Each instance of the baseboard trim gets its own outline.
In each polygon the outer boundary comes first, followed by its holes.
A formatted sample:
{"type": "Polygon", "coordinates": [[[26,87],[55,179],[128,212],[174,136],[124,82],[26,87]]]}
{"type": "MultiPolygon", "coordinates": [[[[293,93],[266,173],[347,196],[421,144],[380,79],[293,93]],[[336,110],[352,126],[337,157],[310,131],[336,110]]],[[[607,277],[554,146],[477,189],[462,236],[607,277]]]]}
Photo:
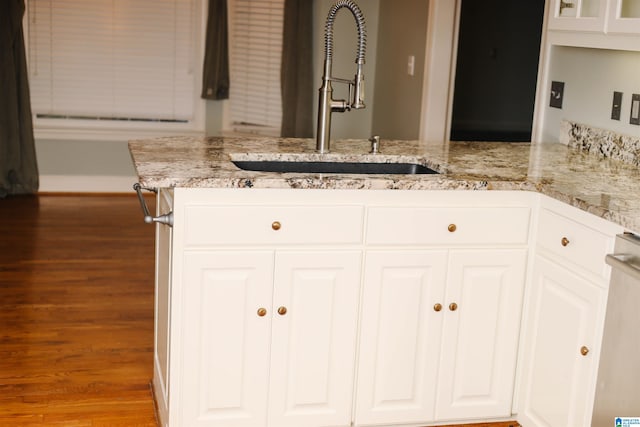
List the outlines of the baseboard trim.
{"type": "Polygon", "coordinates": [[[138,181],[136,176],[112,176],[90,175],[41,175],[39,178],[40,181],[39,192],[56,193],[120,193],[133,192],[133,184],[138,181]]]}

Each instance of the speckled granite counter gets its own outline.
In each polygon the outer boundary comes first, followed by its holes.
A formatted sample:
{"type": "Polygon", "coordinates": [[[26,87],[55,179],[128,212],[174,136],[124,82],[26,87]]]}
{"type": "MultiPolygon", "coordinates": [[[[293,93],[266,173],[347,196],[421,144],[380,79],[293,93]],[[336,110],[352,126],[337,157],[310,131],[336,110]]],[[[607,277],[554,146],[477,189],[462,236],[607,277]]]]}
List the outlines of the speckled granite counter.
{"type": "Polygon", "coordinates": [[[308,139],[256,138],[220,138],[174,137],[131,141],[129,146],[140,183],[147,187],[277,188],[338,189],[514,190],[537,191],[635,231],[640,231],[640,169],[635,165],[597,156],[584,151],[557,143],[531,145],[527,143],[456,142],[439,144],[410,141],[381,140],[380,154],[369,155],[370,142],[361,140],[332,141],[332,153],[321,155],[315,153],[315,141],[308,139]],[[320,160],[390,162],[413,162],[423,164],[441,173],[436,175],[348,175],[254,172],[238,169],[231,160],[292,160],[320,160]]]}

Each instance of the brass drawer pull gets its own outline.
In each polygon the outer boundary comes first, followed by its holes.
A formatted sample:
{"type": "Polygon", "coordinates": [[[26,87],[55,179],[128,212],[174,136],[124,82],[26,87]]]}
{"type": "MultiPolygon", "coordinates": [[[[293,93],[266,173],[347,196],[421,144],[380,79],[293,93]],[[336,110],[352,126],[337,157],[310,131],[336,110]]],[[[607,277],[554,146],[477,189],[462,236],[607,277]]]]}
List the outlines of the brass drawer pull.
{"type": "Polygon", "coordinates": [[[277,312],[281,315],[285,315],[287,312],[287,308],[283,306],[282,306],[278,308],[277,312]]]}
{"type": "Polygon", "coordinates": [[[449,232],[455,232],[457,228],[456,224],[449,224],[447,228],[449,232]]]}
{"type": "Polygon", "coordinates": [[[562,237],[561,241],[561,245],[564,247],[568,246],[570,242],[566,237],[562,237]]]}
{"type": "Polygon", "coordinates": [[[258,316],[263,317],[267,314],[267,310],[264,308],[259,308],[257,311],[258,316]]]}
{"type": "Polygon", "coordinates": [[[451,311],[456,311],[458,307],[457,303],[453,302],[449,305],[450,312],[451,311]]]}
{"type": "Polygon", "coordinates": [[[580,350],[580,352],[582,356],[586,356],[589,352],[590,351],[588,347],[586,346],[582,346],[580,350]]]}
{"type": "Polygon", "coordinates": [[[434,311],[439,312],[442,310],[442,305],[440,303],[436,303],[433,307],[434,311]]]}
{"type": "Polygon", "coordinates": [[[278,221],[274,221],[271,226],[273,230],[277,231],[278,230],[281,228],[281,223],[278,221]]]}

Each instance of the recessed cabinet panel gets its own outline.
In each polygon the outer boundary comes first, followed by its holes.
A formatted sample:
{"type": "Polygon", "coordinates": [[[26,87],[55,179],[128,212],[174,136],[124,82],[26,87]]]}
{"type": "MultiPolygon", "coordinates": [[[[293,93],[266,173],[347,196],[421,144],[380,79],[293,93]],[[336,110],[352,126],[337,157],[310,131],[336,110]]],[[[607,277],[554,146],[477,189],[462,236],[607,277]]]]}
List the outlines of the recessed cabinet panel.
{"type": "Polygon", "coordinates": [[[183,331],[184,353],[182,357],[183,365],[180,371],[175,372],[186,390],[197,390],[196,398],[180,400],[182,418],[181,426],[244,427],[262,425],[267,413],[267,401],[269,357],[268,353],[270,337],[273,264],[273,252],[220,252],[186,253],[184,261],[184,324],[190,327],[183,331]]]}
{"type": "Polygon", "coordinates": [[[361,252],[347,251],[315,252],[276,252],[274,307],[271,353],[271,372],[269,425],[281,427],[334,426],[344,426],[350,424],[354,374],[354,363],[360,278],[361,252]]]}
{"type": "Polygon", "coordinates": [[[433,419],[442,320],[444,312],[435,304],[443,305],[447,251],[369,251],[366,256],[364,282],[357,400],[355,420],[358,425],[371,424],[384,425],[408,423],[427,422],[433,419]]]}
{"type": "Polygon", "coordinates": [[[450,255],[448,284],[445,305],[447,313],[444,317],[443,340],[436,414],[437,420],[485,417],[507,417],[511,415],[511,397],[513,393],[517,353],[526,261],[526,250],[486,250],[452,251],[450,255]]]}

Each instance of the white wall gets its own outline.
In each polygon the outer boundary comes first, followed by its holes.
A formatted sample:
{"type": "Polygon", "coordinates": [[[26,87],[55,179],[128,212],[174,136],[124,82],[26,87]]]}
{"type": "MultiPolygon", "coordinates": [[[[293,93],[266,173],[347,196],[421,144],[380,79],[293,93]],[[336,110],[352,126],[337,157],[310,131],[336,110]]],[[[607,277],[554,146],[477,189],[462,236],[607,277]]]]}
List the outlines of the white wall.
{"type": "Polygon", "coordinates": [[[548,86],[546,90],[542,141],[558,141],[561,120],[565,119],[633,136],[640,136],[640,126],[629,124],[631,97],[633,93],[640,94],[640,52],[618,51],[554,46],[551,53],[548,86]],[[548,107],[551,81],[565,81],[563,109],[548,107]],[[623,98],[620,122],[610,119],[613,91],[623,92],[623,98]]]}
{"type": "Polygon", "coordinates": [[[381,0],[379,22],[375,90],[375,99],[370,104],[373,110],[372,133],[377,134],[386,139],[419,139],[422,96],[429,2],[425,0],[381,0]],[[411,55],[415,57],[414,72],[412,76],[407,73],[408,57],[411,55]]]}

